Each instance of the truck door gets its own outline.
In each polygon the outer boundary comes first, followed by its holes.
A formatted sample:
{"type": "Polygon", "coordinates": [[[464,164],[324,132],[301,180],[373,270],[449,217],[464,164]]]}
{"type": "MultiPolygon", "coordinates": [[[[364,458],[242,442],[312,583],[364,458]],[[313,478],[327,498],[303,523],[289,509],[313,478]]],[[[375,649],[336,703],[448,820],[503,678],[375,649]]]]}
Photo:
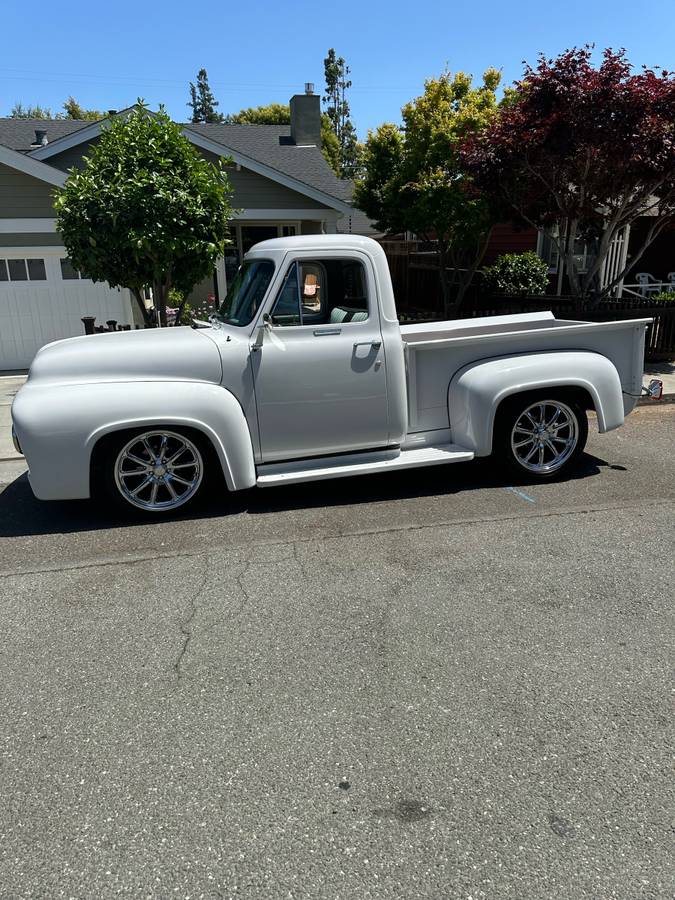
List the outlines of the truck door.
{"type": "Polygon", "coordinates": [[[287,263],[281,288],[269,307],[271,322],[257,351],[251,353],[263,461],[280,460],[338,453],[386,446],[389,433],[387,406],[385,361],[374,277],[369,263],[353,256],[325,253],[318,257],[303,256],[287,263]]]}

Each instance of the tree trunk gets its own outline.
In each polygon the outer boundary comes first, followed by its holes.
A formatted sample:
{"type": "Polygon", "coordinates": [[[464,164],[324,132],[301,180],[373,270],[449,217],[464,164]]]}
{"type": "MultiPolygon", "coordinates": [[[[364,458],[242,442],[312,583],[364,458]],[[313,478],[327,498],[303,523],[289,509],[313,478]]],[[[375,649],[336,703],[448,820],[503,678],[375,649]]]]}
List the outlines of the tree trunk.
{"type": "Polygon", "coordinates": [[[448,277],[447,266],[447,248],[439,242],[438,246],[439,268],[439,275],[443,305],[444,315],[447,319],[450,316],[452,307],[452,299],[451,284],[448,277]]]}
{"type": "Polygon", "coordinates": [[[161,280],[157,280],[153,282],[153,295],[154,303],[157,314],[159,325],[166,328],[167,320],[166,308],[169,290],[168,292],[168,283],[161,280]]]}
{"type": "Polygon", "coordinates": [[[146,328],[151,326],[151,319],[143,298],[141,291],[135,288],[130,288],[131,292],[134,297],[143,318],[144,326],[146,328]]]}

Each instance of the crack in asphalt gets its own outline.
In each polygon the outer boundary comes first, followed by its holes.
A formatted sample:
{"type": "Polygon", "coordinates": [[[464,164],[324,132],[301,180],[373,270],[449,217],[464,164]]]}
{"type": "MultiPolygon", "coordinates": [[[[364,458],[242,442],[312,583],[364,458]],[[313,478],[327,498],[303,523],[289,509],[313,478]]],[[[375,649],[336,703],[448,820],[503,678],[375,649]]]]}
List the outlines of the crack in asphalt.
{"type": "MultiPolygon", "coordinates": [[[[261,547],[290,546],[380,534],[421,531],[437,528],[456,528],[478,524],[497,523],[593,514],[604,512],[629,510],[667,506],[675,502],[675,498],[665,498],[613,503],[589,507],[571,507],[559,510],[522,512],[511,514],[499,514],[434,521],[339,531],[335,533],[314,534],[306,538],[258,540],[254,546],[261,547]]],[[[103,557],[89,561],[75,562],[66,565],[40,566],[29,569],[20,569],[0,572],[0,579],[43,574],[48,574],[119,565],[132,565],[164,559],[187,559],[204,555],[204,550],[164,551],[134,555],[130,554],[113,557],[103,557]]],[[[240,549],[241,545],[232,544],[232,549],[240,549]]],[[[257,566],[265,561],[256,561],[257,566]]]]}
{"type": "Polygon", "coordinates": [[[204,553],[204,565],[203,576],[200,585],[192,595],[188,609],[188,616],[179,623],[180,632],[183,636],[183,642],[176,660],[173,667],[176,673],[177,679],[180,683],[182,676],[182,663],[192,639],[192,625],[199,607],[198,602],[205,588],[209,578],[210,570],[210,564],[209,553],[204,553]]]}

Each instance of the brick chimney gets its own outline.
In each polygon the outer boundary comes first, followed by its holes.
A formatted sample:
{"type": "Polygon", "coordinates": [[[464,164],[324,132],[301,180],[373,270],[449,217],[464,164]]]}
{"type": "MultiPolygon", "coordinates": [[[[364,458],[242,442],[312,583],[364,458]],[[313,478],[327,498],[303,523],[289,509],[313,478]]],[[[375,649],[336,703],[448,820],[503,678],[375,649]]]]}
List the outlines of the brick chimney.
{"type": "Polygon", "coordinates": [[[310,145],[321,146],[321,122],[320,97],[314,93],[314,83],[305,83],[305,94],[296,94],[290,100],[291,138],[295,145],[310,145]]]}

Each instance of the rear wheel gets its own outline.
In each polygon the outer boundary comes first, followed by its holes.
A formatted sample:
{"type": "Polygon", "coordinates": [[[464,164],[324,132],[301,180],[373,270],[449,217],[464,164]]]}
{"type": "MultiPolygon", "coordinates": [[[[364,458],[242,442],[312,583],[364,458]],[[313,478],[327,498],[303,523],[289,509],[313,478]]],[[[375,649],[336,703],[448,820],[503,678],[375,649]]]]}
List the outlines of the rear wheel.
{"type": "Polygon", "coordinates": [[[108,442],[99,461],[98,469],[100,484],[106,496],[115,505],[127,511],[131,508],[147,515],[168,515],[193,503],[201,492],[206,474],[206,458],[211,455],[205,452],[204,442],[197,440],[195,436],[166,428],[158,427],[117,436],[108,442]]]}
{"type": "Polygon", "coordinates": [[[588,433],[588,423],[585,410],[574,398],[529,394],[509,400],[499,412],[494,441],[495,455],[506,462],[510,470],[533,481],[549,480],[562,476],[574,466],[585,446],[588,433]]]}

